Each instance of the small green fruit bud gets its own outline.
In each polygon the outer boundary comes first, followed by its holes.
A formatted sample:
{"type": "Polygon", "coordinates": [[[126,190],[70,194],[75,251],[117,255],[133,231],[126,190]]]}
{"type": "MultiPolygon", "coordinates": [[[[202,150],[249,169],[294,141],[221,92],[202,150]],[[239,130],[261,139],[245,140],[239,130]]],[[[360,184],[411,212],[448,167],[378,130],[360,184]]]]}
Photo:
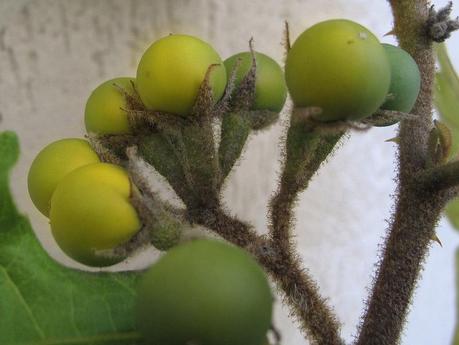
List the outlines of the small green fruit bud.
{"type": "Polygon", "coordinates": [[[151,242],[153,246],[157,249],[162,251],[166,251],[171,248],[178,244],[180,240],[183,228],[182,224],[172,218],[168,218],[159,222],[152,228],[151,233],[151,242]]]}

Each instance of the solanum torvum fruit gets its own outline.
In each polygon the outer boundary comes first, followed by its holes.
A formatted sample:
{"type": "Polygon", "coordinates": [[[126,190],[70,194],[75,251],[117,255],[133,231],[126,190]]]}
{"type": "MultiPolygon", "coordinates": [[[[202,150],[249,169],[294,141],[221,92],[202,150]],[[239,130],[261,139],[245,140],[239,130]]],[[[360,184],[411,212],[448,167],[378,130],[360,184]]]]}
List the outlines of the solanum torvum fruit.
{"type": "MultiPolygon", "coordinates": [[[[252,110],[269,110],[275,112],[280,112],[284,106],[287,94],[287,88],[285,83],[284,74],[281,68],[277,62],[268,56],[259,52],[255,52],[256,66],[255,98],[252,110]]],[[[251,52],[241,52],[228,58],[224,62],[228,76],[235,67],[238,60],[240,61],[236,74],[235,82],[237,87],[249,71],[252,65],[252,56],[251,52]]]]}
{"type": "Polygon", "coordinates": [[[70,172],[84,165],[100,162],[99,158],[86,140],[74,138],[68,138],[53,142],[41,150],[34,160],[30,168],[28,175],[28,188],[31,199],[39,211],[46,216],[49,217],[50,202],[53,192],[60,181],[70,172]]]}
{"type": "Polygon", "coordinates": [[[385,50],[389,60],[391,69],[391,81],[387,100],[381,107],[382,109],[406,112],[410,112],[414,106],[420,90],[421,81],[419,68],[413,58],[404,50],[398,47],[388,44],[382,44],[385,50]]]}
{"type": "Polygon", "coordinates": [[[123,134],[130,133],[130,127],[126,110],[127,106],[125,96],[120,88],[129,94],[134,94],[133,86],[134,78],[124,77],[119,77],[105,82],[94,89],[87,101],[85,111],[85,121],[86,129],[89,133],[104,134],[123,134]]]}
{"type": "Polygon", "coordinates": [[[301,34],[293,44],[287,55],[285,70],[285,78],[295,107],[318,107],[322,109],[322,113],[315,118],[322,121],[349,120],[356,120],[364,118],[375,112],[385,100],[390,84],[390,64],[384,49],[378,40],[368,29],[352,21],[341,19],[335,19],[322,22],[312,26],[301,34]]]}
{"type": "Polygon", "coordinates": [[[160,39],[152,44],[144,53],[139,63],[137,71],[137,89],[143,103],[148,109],[183,115],[188,115],[194,106],[200,86],[204,79],[208,68],[212,65],[218,65],[211,71],[210,80],[214,101],[218,101],[223,95],[227,81],[226,72],[222,60],[212,46],[198,38],[187,35],[173,34],[160,39]]]}
{"type": "Polygon", "coordinates": [[[258,345],[262,344],[271,321],[273,297],[265,274],[252,257],[243,250],[220,241],[200,239],[176,246],[156,262],[143,277],[138,290],[137,315],[139,329],[150,344],[184,345],[189,344],[214,345],[258,345]]]}
{"type": "Polygon", "coordinates": [[[110,255],[111,250],[125,243],[140,229],[141,225],[137,212],[130,202],[131,188],[130,180],[125,170],[118,166],[106,163],[95,163],[75,170],[67,175],[58,185],[51,200],[50,222],[53,235],[57,243],[64,252],[72,258],[81,263],[91,266],[108,266],[120,261],[125,258],[110,255]]]}

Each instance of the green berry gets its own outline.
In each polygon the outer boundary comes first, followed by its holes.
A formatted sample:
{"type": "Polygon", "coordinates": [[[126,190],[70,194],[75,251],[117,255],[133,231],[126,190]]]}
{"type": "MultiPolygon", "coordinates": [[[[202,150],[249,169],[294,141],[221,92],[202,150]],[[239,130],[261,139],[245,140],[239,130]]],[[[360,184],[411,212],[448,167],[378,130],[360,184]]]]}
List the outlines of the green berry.
{"type": "MultiPolygon", "coordinates": [[[[255,52],[256,66],[255,98],[252,110],[269,110],[275,112],[280,112],[285,104],[287,93],[287,88],[285,82],[283,71],[277,62],[265,54],[255,52]]],[[[228,77],[231,72],[234,68],[238,60],[240,60],[239,66],[236,72],[236,77],[235,82],[237,87],[248,73],[252,65],[252,56],[251,52],[241,52],[230,57],[224,61],[228,77]]]]}
{"type": "Polygon", "coordinates": [[[385,100],[390,84],[390,65],[384,49],[376,37],[367,28],[348,20],[338,19],[325,21],[317,24],[304,31],[293,44],[287,56],[285,71],[287,85],[294,103],[296,107],[320,107],[323,112],[315,118],[322,121],[353,120],[362,119],[374,113],[385,100]]]}
{"type": "Polygon", "coordinates": [[[137,315],[139,329],[150,344],[184,345],[189,344],[214,345],[259,345],[263,342],[271,321],[273,299],[265,274],[251,256],[241,249],[216,240],[195,240],[175,247],[169,251],[153,265],[145,275],[138,290],[137,315]]]}
{"type": "Polygon", "coordinates": [[[389,60],[391,69],[391,81],[388,95],[388,99],[381,107],[382,109],[398,111],[407,113],[411,111],[419,94],[421,81],[419,68],[413,58],[404,50],[395,46],[387,44],[382,44],[385,50],[389,60]]]}
{"type": "Polygon", "coordinates": [[[43,215],[49,217],[50,201],[56,187],[61,180],[70,172],[84,165],[100,162],[99,158],[86,140],[75,138],[69,138],[56,141],[48,145],[43,149],[39,153],[33,161],[28,174],[28,188],[30,196],[34,204],[43,215]]]}
{"type": "Polygon", "coordinates": [[[144,53],[139,63],[137,71],[137,86],[138,92],[145,106],[149,109],[183,115],[187,115],[191,112],[194,105],[201,85],[210,66],[214,64],[219,65],[211,71],[210,84],[212,89],[214,101],[218,101],[223,95],[227,81],[225,69],[222,60],[212,46],[196,37],[185,35],[173,35],[164,37],[153,43],[144,53]]]}

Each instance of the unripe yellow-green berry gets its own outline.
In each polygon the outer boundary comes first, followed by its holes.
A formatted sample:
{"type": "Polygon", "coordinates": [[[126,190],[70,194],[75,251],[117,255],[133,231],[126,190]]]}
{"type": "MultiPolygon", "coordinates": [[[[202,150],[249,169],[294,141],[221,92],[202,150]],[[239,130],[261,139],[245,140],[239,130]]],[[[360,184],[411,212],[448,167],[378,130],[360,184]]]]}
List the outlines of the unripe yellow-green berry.
{"type": "Polygon", "coordinates": [[[120,261],[125,258],[106,255],[107,252],[127,242],[142,227],[134,206],[130,203],[131,185],[127,172],[116,165],[105,163],[97,163],[82,167],[69,174],[60,182],[55,191],[51,201],[50,222],[53,235],[60,248],[68,255],[77,261],[90,266],[108,266],[120,261]]]}
{"type": "Polygon", "coordinates": [[[99,158],[86,140],[73,138],[69,138],[53,142],[40,151],[34,160],[30,168],[28,175],[28,188],[30,196],[34,204],[41,213],[48,217],[49,215],[50,202],[53,192],[60,181],[70,172],[84,165],[101,162],[99,158]]]}
{"type": "Polygon", "coordinates": [[[122,89],[129,94],[134,94],[132,83],[136,79],[127,77],[119,77],[105,82],[94,89],[87,101],[85,111],[85,123],[87,132],[99,134],[123,134],[130,133],[131,131],[126,110],[128,107],[125,95],[122,89]]]}
{"type": "MultiPolygon", "coordinates": [[[[255,52],[256,66],[255,97],[252,110],[269,110],[275,112],[280,112],[285,104],[287,93],[287,88],[285,83],[284,74],[278,63],[270,57],[259,52],[255,52]]],[[[241,52],[230,57],[224,61],[227,73],[230,74],[239,60],[240,64],[236,72],[235,84],[239,85],[250,69],[252,65],[252,56],[251,52],[241,52]]]]}
{"type": "Polygon", "coordinates": [[[198,38],[192,36],[175,34],[164,37],[153,43],[144,53],[139,63],[137,71],[137,89],[142,101],[148,109],[184,115],[188,115],[192,111],[201,85],[210,66],[214,64],[219,65],[212,70],[209,82],[212,89],[214,101],[218,101],[223,95],[227,80],[225,68],[220,57],[212,46],[198,38]]]}
{"type": "Polygon", "coordinates": [[[385,100],[389,88],[391,77],[391,71],[389,62],[386,52],[374,34],[361,25],[351,21],[342,19],[336,19],[322,22],[314,25],[303,32],[293,44],[287,55],[285,70],[285,77],[290,94],[296,107],[318,107],[323,111],[315,118],[320,121],[357,120],[367,117],[376,112],[385,100]]]}

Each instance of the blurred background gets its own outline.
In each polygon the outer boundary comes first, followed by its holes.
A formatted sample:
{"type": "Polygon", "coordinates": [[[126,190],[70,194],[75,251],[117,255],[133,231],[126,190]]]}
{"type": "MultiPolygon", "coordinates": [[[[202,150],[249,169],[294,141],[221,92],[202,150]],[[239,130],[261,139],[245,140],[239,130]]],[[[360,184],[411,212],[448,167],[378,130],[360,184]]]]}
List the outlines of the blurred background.
{"type": "MultiPolygon", "coordinates": [[[[26,179],[29,166],[39,150],[52,141],[67,137],[82,137],[84,133],[83,117],[86,100],[92,90],[103,81],[120,76],[135,76],[136,65],[142,53],[151,42],[169,33],[185,33],[198,36],[212,44],[223,58],[248,49],[248,40],[253,37],[256,50],[267,54],[282,62],[284,50],[281,44],[285,20],[289,21],[292,41],[305,29],[316,22],[332,18],[349,18],[366,26],[384,42],[394,43],[393,37],[382,37],[393,27],[390,9],[387,1],[341,0],[235,0],[231,1],[217,0],[0,0],[0,130],[10,129],[18,133],[22,146],[22,155],[13,175],[12,188],[20,209],[30,218],[40,240],[53,257],[67,265],[80,267],[65,257],[53,242],[46,219],[36,211],[28,197],[26,179]]],[[[303,193],[297,207],[296,240],[304,262],[343,322],[343,336],[350,341],[355,332],[371,282],[393,203],[395,168],[395,145],[384,141],[395,136],[395,126],[351,134],[314,179],[307,191],[303,193]]],[[[437,232],[444,246],[433,244],[414,301],[402,344],[450,344],[455,320],[454,253],[459,243],[459,238],[446,219],[442,219],[437,232]]],[[[232,174],[225,191],[225,201],[229,209],[239,217],[254,224],[261,233],[266,230],[267,203],[276,186],[276,177],[279,171],[279,143],[283,128],[281,121],[268,131],[251,137],[242,161],[232,174]]],[[[278,303],[275,320],[283,335],[283,344],[305,344],[302,336],[288,317],[288,310],[278,303]]],[[[153,250],[115,267],[119,269],[142,267],[152,262],[157,255],[153,250]]],[[[458,33],[447,43],[453,61],[459,69],[458,33]]],[[[154,185],[165,191],[162,180],[155,175],[154,185]]],[[[433,1],[438,6],[446,5],[446,1],[433,1]]]]}

